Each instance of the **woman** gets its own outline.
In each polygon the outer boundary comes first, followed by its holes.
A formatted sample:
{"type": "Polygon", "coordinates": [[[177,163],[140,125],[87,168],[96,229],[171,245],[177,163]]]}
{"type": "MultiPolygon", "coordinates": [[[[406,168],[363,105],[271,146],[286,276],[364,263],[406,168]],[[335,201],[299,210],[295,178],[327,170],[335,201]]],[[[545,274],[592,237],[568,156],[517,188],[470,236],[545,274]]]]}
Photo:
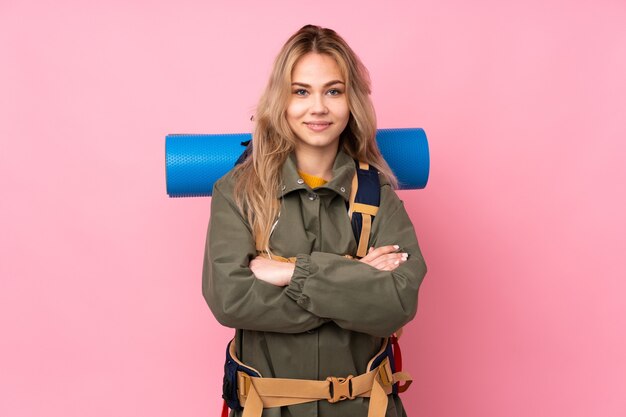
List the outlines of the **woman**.
{"type": "MultiPolygon", "coordinates": [[[[288,378],[316,381],[366,374],[368,365],[386,339],[414,317],[416,311],[418,288],[426,272],[426,267],[410,220],[394,190],[396,179],[379,152],[375,140],[376,126],[367,70],[343,39],[330,29],[307,25],[289,39],[276,58],[270,79],[257,107],[251,155],[214,185],[203,275],[203,294],[220,324],[237,329],[233,348],[240,361],[258,371],[265,378],[288,378]],[[365,162],[379,170],[380,204],[369,235],[369,249],[365,257],[356,258],[357,242],[351,226],[347,207],[353,187],[356,167],[355,161],[365,162]]],[[[369,397],[357,397],[344,401],[332,402],[321,400],[263,410],[263,416],[368,416],[369,397]]],[[[390,393],[383,416],[406,416],[398,395],[390,393]]],[[[352,381],[349,388],[337,382],[331,390],[346,390],[341,397],[351,397],[352,381]]]]}

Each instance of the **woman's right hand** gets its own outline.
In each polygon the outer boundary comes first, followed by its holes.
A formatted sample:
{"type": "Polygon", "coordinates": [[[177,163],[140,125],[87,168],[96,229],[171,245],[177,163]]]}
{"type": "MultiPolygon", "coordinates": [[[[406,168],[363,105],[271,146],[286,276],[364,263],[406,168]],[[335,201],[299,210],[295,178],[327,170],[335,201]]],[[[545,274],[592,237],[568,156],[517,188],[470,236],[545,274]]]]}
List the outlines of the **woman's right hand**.
{"type": "Polygon", "coordinates": [[[387,271],[393,270],[408,259],[408,254],[404,252],[396,252],[400,249],[398,245],[389,245],[377,248],[371,247],[370,248],[367,255],[359,260],[360,261],[380,270],[387,271]]]}

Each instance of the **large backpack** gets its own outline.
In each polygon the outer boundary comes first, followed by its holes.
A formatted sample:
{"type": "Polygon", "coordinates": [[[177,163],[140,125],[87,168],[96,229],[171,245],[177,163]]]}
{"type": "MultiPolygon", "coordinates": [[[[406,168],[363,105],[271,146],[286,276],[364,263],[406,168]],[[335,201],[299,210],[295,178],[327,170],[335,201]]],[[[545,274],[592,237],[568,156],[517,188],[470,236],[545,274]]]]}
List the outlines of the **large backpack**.
{"type": "MultiPolygon", "coordinates": [[[[377,214],[380,203],[380,183],[378,170],[366,163],[355,160],[356,171],[352,181],[351,194],[347,204],[347,208],[357,245],[356,257],[361,258],[367,255],[373,220],[377,214]]],[[[221,417],[228,417],[228,408],[241,409],[237,395],[237,388],[236,375],[237,371],[242,371],[252,376],[259,376],[256,370],[248,367],[234,358],[232,341],[227,349],[223,390],[224,402],[221,417]]],[[[385,342],[385,356],[390,358],[393,372],[402,372],[402,354],[397,340],[403,329],[399,330],[385,342]]],[[[246,148],[234,165],[242,163],[251,153],[251,141],[241,142],[246,148]]],[[[396,394],[405,390],[411,382],[401,387],[395,383],[392,391],[396,394]]]]}

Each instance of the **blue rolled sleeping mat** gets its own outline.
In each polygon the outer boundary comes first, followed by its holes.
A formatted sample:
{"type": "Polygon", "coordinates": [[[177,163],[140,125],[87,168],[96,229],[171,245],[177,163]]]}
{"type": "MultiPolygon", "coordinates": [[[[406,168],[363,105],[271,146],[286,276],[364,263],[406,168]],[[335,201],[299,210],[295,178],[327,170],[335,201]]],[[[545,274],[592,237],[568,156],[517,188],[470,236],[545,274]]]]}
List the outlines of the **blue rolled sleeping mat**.
{"type": "MultiPolygon", "coordinates": [[[[251,134],[171,134],[166,136],[165,150],[166,156],[166,176],[167,194],[171,197],[184,197],[211,196],[213,184],[233,167],[245,148],[242,143],[251,140],[251,134]]],[[[378,145],[383,156],[397,177],[400,189],[421,189],[425,187],[428,180],[430,163],[427,139],[424,130],[420,128],[404,128],[400,129],[378,129],[376,137],[378,145]]]]}

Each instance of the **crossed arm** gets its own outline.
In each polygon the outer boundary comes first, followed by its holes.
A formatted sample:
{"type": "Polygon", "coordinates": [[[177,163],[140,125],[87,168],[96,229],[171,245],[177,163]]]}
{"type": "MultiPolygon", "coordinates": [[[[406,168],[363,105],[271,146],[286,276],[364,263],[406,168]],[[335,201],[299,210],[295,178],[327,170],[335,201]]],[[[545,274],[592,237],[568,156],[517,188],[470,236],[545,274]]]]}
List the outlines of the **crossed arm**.
{"type": "Polygon", "coordinates": [[[388,336],[414,317],[417,306],[417,292],[426,270],[410,220],[397,196],[391,194],[386,215],[377,219],[379,233],[372,235],[372,246],[368,254],[360,260],[349,259],[340,255],[321,252],[298,255],[295,264],[258,257],[249,226],[239,213],[233,202],[228,200],[219,189],[214,189],[203,274],[203,294],[218,321],[225,326],[242,329],[288,333],[297,333],[313,329],[331,320],[343,328],[383,337],[388,336]]]}
{"type": "MultiPolygon", "coordinates": [[[[255,277],[255,278],[276,286],[281,287],[287,286],[290,282],[294,272],[295,264],[268,259],[266,257],[258,256],[252,259],[249,266],[255,277]]],[[[382,271],[392,271],[409,258],[407,252],[398,252],[400,247],[397,245],[387,245],[378,248],[370,247],[367,255],[359,260],[360,261],[382,271]]]]}

